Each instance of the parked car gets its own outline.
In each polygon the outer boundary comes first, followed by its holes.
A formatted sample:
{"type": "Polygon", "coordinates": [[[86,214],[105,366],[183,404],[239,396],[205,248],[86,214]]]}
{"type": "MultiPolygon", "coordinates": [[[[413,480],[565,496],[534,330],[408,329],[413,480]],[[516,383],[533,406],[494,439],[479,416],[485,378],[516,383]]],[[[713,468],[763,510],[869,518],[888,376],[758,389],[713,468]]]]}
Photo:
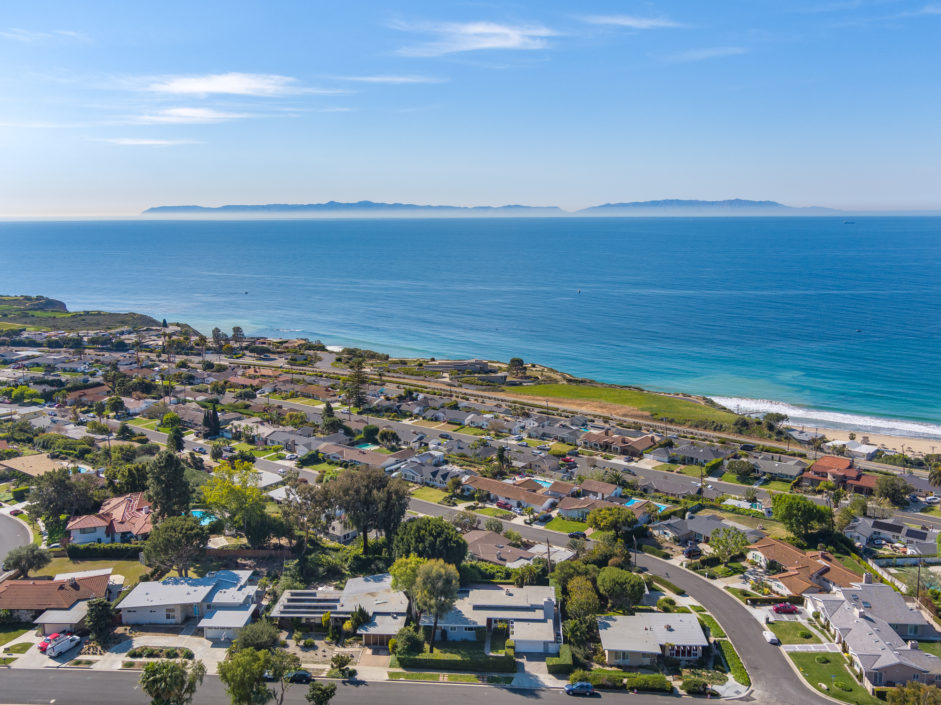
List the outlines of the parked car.
{"type": "Polygon", "coordinates": [[[448,440],[452,439],[452,438],[451,434],[444,432],[443,432],[439,434],[439,438],[448,440]]]}
{"type": "Polygon", "coordinates": [[[298,670],[286,674],[286,680],[291,683],[306,684],[310,683],[313,679],[311,673],[305,670],[298,670]]]}
{"type": "Polygon", "coordinates": [[[296,460],[298,457],[298,455],[294,453],[290,453],[285,456],[286,461],[287,460],[296,460]]]}
{"type": "Polygon", "coordinates": [[[17,516],[23,513],[23,510],[16,508],[18,509],[13,509],[8,513],[12,516],[17,516]]]}
{"type": "Polygon", "coordinates": [[[595,693],[594,689],[591,683],[583,681],[566,684],[563,691],[568,695],[573,696],[593,696],[595,693]]]}
{"type": "Polygon", "coordinates": [[[206,454],[206,449],[200,446],[198,446],[194,448],[194,451],[199,454],[206,454]]]}
{"type": "Polygon", "coordinates": [[[81,642],[81,638],[76,635],[69,635],[46,647],[45,654],[50,657],[56,657],[78,646],[81,642]]]}
{"type": "Polygon", "coordinates": [[[701,549],[697,546],[688,546],[683,552],[683,556],[688,559],[694,559],[699,558],[702,554],[701,549]]]}
{"type": "Polygon", "coordinates": [[[579,539],[586,539],[586,534],[581,531],[573,531],[568,534],[568,538],[579,539]]]}
{"type": "Polygon", "coordinates": [[[499,500],[495,503],[498,508],[508,510],[512,509],[512,505],[508,502],[504,500],[499,500]]]}
{"type": "Polygon", "coordinates": [[[776,635],[772,632],[768,630],[764,630],[762,633],[763,638],[771,645],[779,645],[780,641],[776,635]]]}
{"type": "Polygon", "coordinates": [[[44,637],[37,647],[39,651],[44,653],[49,646],[56,641],[64,637],[65,635],[57,632],[52,634],[51,634],[44,637]]]}
{"type": "Polygon", "coordinates": [[[552,519],[552,513],[543,513],[534,520],[538,523],[546,523],[552,519]]]}
{"type": "Polygon", "coordinates": [[[546,451],[550,450],[551,446],[548,444],[542,444],[537,446],[537,449],[546,451]]]}
{"type": "Polygon", "coordinates": [[[775,604],[772,608],[773,612],[777,614],[795,614],[799,612],[799,608],[795,605],[787,602],[775,604]]]}
{"type": "Polygon", "coordinates": [[[930,495],[925,498],[925,502],[929,504],[938,504],[941,500],[938,496],[934,495],[930,495]]]}

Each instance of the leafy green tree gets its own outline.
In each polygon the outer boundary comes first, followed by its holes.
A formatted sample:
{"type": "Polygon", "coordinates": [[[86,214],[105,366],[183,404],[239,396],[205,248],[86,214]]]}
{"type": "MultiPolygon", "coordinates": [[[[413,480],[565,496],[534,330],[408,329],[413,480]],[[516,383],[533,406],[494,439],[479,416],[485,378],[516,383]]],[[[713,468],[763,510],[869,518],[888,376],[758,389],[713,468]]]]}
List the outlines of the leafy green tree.
{"type": "Polygon", "coordinates": [[[897,476],[890,476],[880,475],[876,481],[875,496],[886,500],[896,507],[905,507],[909,502],[909,496],[913,492],[913,488],[904,478],[897,476]]]}
{"type": "Polygon", "coordinates": [[[97,506],[92,486],[78,481],[76,477],[72,476],[68,468],[59,468],[43,474],[33,480],[29,496],[29,513],[49,519],[56,519],[63,514],[73,516],[91,513],[97,506]]]}
{"type": "Polygon", "coordinates": [[[260,650],[268,650],[273,649],[278,646],[280,639],[280,633],[276,625],[267,619],[263,619],[256,622],[250,623],[241,629],[235,643],[236,649],[249,648],[260,650]]]}
{"type": "Polygon", "coordinates": [[[710,537],[709,544],[713,554],[725,565],[732,557],[742,552],[749,543],[746,534],[736,527],[728,526],[717,529],[710,537]]]}
{"type": "Polygon", "coordinates": [[[590,618],[600,613],[600,602],[596,591],[590,580],[583,576],[575,576],[568,582],[567,597],[565,604],[568,615],[575,619],[590,618]]]}
{"type": "Polygon", "coordinates": [[[522,358],[518,357],[513,357],[509,359],[508,367],[508,371],[511,376],[518,377],[524,373],[524,362],[522,358]]]}
{"type": "Polygon", "coordinates": [[[605,596],[611,606],[620,609],[628,609],[639,603],[642,599],[645,591],[644,579],[639,575],[623,569],[609,566],[601,569],[597,579],[598,590],[605,596]]]}
{"type": "Polygon", "coordinates": [[[144,558],[148,565],[160,567],[167,570],[176,569],[181,576],[187,576],[189,568],[204,554],[209,535],[208,529],[200,524],[200,520],[192,515],[168,517],[156,525],[144,545],[144,558]]]}
{"type": "Polygon", "coordinates": [[[364,371],[365,363],[362,357],[356,357],[349,362],[350,374],[345,378],[343,383],[345,395],[348,404],[352,407],[361,408],[365,405],[367,400],[366,393],[366,387],[368,383],[368,379],[364,371]]]}
{"type": "Polygon", "coordinates": [[[415,582],[416,602],[419,609],[433,618],[433,624],[431,638],[429,645],[429,652],[433,654],[439,619],[452,609],[457,599],[457,592],[460,585],[460,578],[457,570],[454,565],[447,563],[440,559],[433,559],[425,563],[418,569],[415,582]]]}
{"type": "Polygon", "coordinates": [[[163,416],[161,420],[161,425],[167,427],[171,428],[182,427],[182,421],[180,417],[176,412],[168,411],[163,416]]]}
{"type": "Polygon", "coordinates": [[[312,705],[328,705],[336,693],[337,687],[335,683],[326,683],[312,682],[309,686],[306,696],[307,701],[312,705]]]}
{"type": "MultiPolygon", "coordinates": [[[[419,568],[426,563],[428,559],[413,554],[398,558],[389,569],[392,579],[391,585],[394,590],[405,592],[413,609],[417,609],[416,602],[416,593],[415,586],[419,568]]],[[[419,613],[416,619],[420,619],[419,613]]]]}
{"type": "Polygon", "coordinates": [[[637,523],[637,517],[631,510],[624,506],[606,507],[591,510],[586,519],[590,527],[600,531],[613,533],[615,537],[620,538],[637,523]]]}
{"type": "Polygon", "coordinates": [[[110,601],[103,598],[94,598],[88,601],[85,621],[93,641],[100,645],[106,645],[113,630],[115,611],[110,601]]]}
{"type": "Polygon", "coordinates": [[[266,498],[264,492],[257,484],[258,473],[251,463],[239,460],[223,461],[217,465],[208,481],[201,488],[205,503],[214,516],[223,520],[229,528],[245,531],[250,521],[260,513],[264,513],[266,498]]]}
{"type": "Polygon", "coordinates": [[[28,545],[16,547],[8,552],[4,560],[4,565],[10,570],[18,570],[23,578],[28,578],[30,572],[44,567],[50,563],[52,559],[51,554],[47,551],[34,544],[26,544],[28,545]]]}
{"type": "Polygon", "coordinates": [[[379,427],[373,424],[368,424],[363,428],[362,433],[363,441],[370,443],[376,443],[378,439],[379,427]]]}
{"type": "Polygon", "coordinates": [[[773,515],[776,520],[781,521],[790,533],[796,537],[802,539],[814,532],[827,527],[832,516],[832,512],[826,507],[817,505],[807,498],[799,495],[780,493],[773,495],[772,502],[773,515]]]}
{"type": "Polygon", "coordinates": [[[463,533],[476,529],[479,523],[479,516],[470,511],[462,510],[451,515],[449,518],[450,523],[463,533]]]}
{"type": "Polygon", "coordinates": [[[191,489],[189,484],[185,477],[185,468],[179,457],[171,451],[162,450],[151,461],[149,469],[148,496],[152,504],[154,513],[159,517],[179,516],[188,510],[190,501],[191,489]]]}
{"type": "Polygon", "coordinates": [[[264,653],[266,664],[265,672],[277,688],[268,688],[268,699],[273,701],[278,705],[282,705],[288,690],[291,684],[289,678],[291,673],[301,668],[301,662],[299,656],[283,649],[272,649],[264,653]]]}
{"type": "Polygon", "coordinates": [[[110,396],[106,403],[106,409],[108,413],[117,415],[125,411],[126,407],[123,399],[119,396],[110,396]]]}
{"type": "Polygon", "coordinates": [[[916,682],[909,682],[905,684],[888,690],[887,701],[889,705],[941,705],[941,690],[937,686],[916,682]]]}
{"type": "Polygon", "coordinates": [[[490,517],[485,520],[484,525],[485,530],[492,532],[498,533],[502,533],[503,529],[503,523],[498,519],[494,517],[490,517]]]}
{"type": "Polygon", "coordinates": [[[397,433],[391,428],[382,428],[378,433],[377,440],[384,448],[392,449],[398,446],[400,442],[400,439],[397,433]]]}
{"type": "Polygon", "coordinates": [[[166,447],[171,450],[178,453],[182,451],[184,447],[184,442],[182,429],[176,425],[170,428],[167,434],[166,447]]]}
{"type": "Polygon", "coordinates": [[[401,628],[396,635],[394,653],[399,656],[415,655],[421,653],[423,649],[424,641],[416,626],[413,624],[401,628]]]}
{"type": "Polygon", "coordinates": [[[233,705],[263,705],[271,699],[271,694],[266,685],[263,677],[270,664],[266,652],[245,648],[229,652],[224,660],[218,665],[218,672],[233,705]]]}
{"type": "Polygon", "coordinates": [[[420,517],[403,523],[395,535],[393,550],[396,557],[416,555],[431,559],[440,559],[453,565],[459,565],[467,555],[467,543],[456,529],[441,517],[420,517]]]}
{"type": "Polygon", "coordinates": [[[197,660],[189,664],[183,659],[178,661],[164,660],[150,662],[145,665],[139,681],[142,691],[151,698],[151,705],[188,705],[192,700],[198,687],[202,684],[206,669],[202,661],[197,660]]]}
{"type": "Polygon", "coordinates": [[[330,491],[334,502],[344,513],[348,521],[357,528],[363,540],[363,553],[368,554],[368,533],[373,529],[380,529],[389,539],[396,532],[407,509],[408,503],[407,488],[402,480],[390,478],[383,470],[376,468],[355,471],[347,470],[341,473],[331,484],[330,491]]]}
{"type": "Polygon", "coordinates": [[[738,481],[745,483],[753,480],[756,472],[755,466],[751,461],[740,459],[734,459],[726,462],[726,470],[730,473],[735,474],[738,481]]]}
{"type": "Polygon", "coordinates": [[[377,496],[378,515],[375,524],[377,529],[382,532],[388,545],[390,545],[407,512],[409,504],[409,489],[407,483],[400,478],[388,478],[387,482],[378,489],[377,496]]]}
{"type": "Polygon", "coordinates": [[[599,572],[598,566],[586,563],[580,560],[569,560],[557,564],[552,574],[553,579],[563,591],[567,590],[568,584],[574,578],[580,576],[587,578],[591,584],[597,579],[599,572]]]}

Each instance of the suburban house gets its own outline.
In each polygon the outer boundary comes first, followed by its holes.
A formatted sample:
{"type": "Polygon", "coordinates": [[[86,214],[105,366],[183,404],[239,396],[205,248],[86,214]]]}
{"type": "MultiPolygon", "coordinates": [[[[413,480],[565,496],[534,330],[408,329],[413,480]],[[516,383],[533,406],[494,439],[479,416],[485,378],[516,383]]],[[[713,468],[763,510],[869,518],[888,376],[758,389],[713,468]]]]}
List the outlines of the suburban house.
{"type": "Polygon", "coordinates": [[[664,462],[688,465],[699,465],[703,466],[713,461],[725,459],[734,453],[735,448],[688,442],[672,447],[665,447],[657,448],[649,454],[651,458],[664,462]]]}
{"type": "Polygon", "coordinates": [[[404,463],[387,469],[393,474],[414,483],[442,489],[446,487],[449,481],[453,478],[461,479],[472,472],[458,466],[447,465],[441,466],[428,464],[420,462],[412,462],[412,458],[404,463]]]}
{"type": "Polygon", "coordinates": [[[322,589],[285,590],[270,614],[284,628],[290,628],[296,619],[306,623],[319,625],[324,615],[329,613],[334,622],[343,623],[360,605],[370,614],[371,620],[356,632],[363,636],[363,646],[386,646],[388,642],[405,624],[408,608],[408,600],[404,593],[391,588],[392,577],[388,573],[369,576],[350,578],[342,590],[322,589]]]}
{"type": "Polygon", "coordinates": [[[480,490],[488,496],[507,503],[511,506],[519,508],[530,507],[539,510],[545,510],[556,504],[557,500],[550,496],[521,488],[511,483],[478,476],[464,476],[462,489],[465,494],[475,493],[480,490]]]}
{"type": "Polygon", "coordinates": [[[330,443],[324,443],[317,450],[328,460],[335,463],[348,463],[366,467],[385,469],[413,455],[413,450],[407,449],[390,454],[386,454],[371,450],[357,448],[330,443]]]}
{"type": "Polygon", "coordinates": [[[792,481],[798,478],[807,467],[807,463],[799,458],[787,456],[766,454],[755,457],[751,459],[756,469],[757,474],[763,477],[786,481],[792,481]]]}
{"type": "Polygon", "coordinates": [[[911,602],[887,584],[873,582],[871,574],[866,574],[861,582],[846,588],[839,588],[835,592],[807,595],[809,609],[819,611],[822,621],[834,630],[836,642],[841,643],[843,639],[853,628],[859,618],[860,611],[887,622],[902,639],[936,640],[941,636],[920,611],[912,598],[911,602]]]}
{"type": "Polygon", "coordinates": [[[834,452],[844,451],[847,455],[856,458],[871,460],[876,454],[881,449],[877,446],[852,440],[845,441],[841,440],[834,440],[823,445],[834,452]]]}
{"type": "MultiPolygon", "coordinates": [[[[542,440],[552,440],[573,445],[577,445],[580,438],[583,434],[582,430],[565,424],[557,423],[547,423],[549,424],[534,427],[529,429],[529,436],[542,440]]],[[[523,428],[513,428],[517,432],[524,430],[523,428]]]]}
{"type": "Polygon", "coordinates": [[[94,598],[110,598],[109,587],[111,581],[110,568],[85,574],[73,574],[53,580],[32,579],[8,580],[0,583],[0,610],[9,610],[14,620],[19,622],[32,621],[40,625],[44,634],[53,633],[58,627],[74,629],[82,625],[87,609],[87,601],[94,598]]]}
{"type": "Polygon", "coordinates": [[[766,569],[773,564],[780,565],[785,571],[766,578],[775,591],[785,595],[803,595],[811,593],[828,592],[840,587],[849,587],[863,580],[862,576],[846,568],[828,553],[824,551],[804,552],[791,545],[777,539],[765,538],[747,547],[746,555],[748,560],[766,569]]]}
{"type": "Polygon", "coordinates": [[[602,431],[594,431],[583,434],[578,440],[578,446],[608,453],[633,457],[641,457],[645,451],[655,445],[657,441],[653,436],[645,435],[634,437],[613,433],[610,428],[602,431]]]}
{"type": "Polygon", "coordinates": [[[68,542],[76,544],[95,543],[122,543],[141,540],[147,537],[152,530],[152,521],[151,504],[141,491],[105,500],[99,511],[95,514],[72,517],[67,524],[68,542]]]}
{"type": "Polygon", "coordinates": [[[602,508],[623,506],[618,503],[608,501],[589,497],[563,497],[559,502],[557,506],[558,514],[565,518],[579,521],[583,521],[592,510],[602,508]]]}
{"type": "Polygon", "coordinates": [[[616,485],[609,483],[591,479],[585,479],[580,485],[580,489],[583,496],[599,499],[609,500],[613,498],[620,497],[622,493],[622,488],[616,485]]]}
{"type": "Polygon", "coordinates": [[[468,545],[468,555],[475,559],[505,566],[511,568],[517,568],[530,564],[537,558],[550,561],[553,566],[562,561],[570,559],[575,553],[571,550],[555,546],[535,545],[529,550],[509,545],[506,538],[500,534],[492,531],[475,529],[466,533],[464,538],[468,545]]]}
{"type": "Polygon", "coordinates": [[[203,629],[207,639],[234,639],[241,627],[250,621],[256,610],[256,600],[259,596],[258,586],[248,584],[252,574],[251,570],[220,570],[200,578],[190,577],[171,577],[159,582],[140,582],[117,606],[124,624],[181,624],[191,618],[200,619],[197,628],[203,629]],[[221,611],[230,611],[234,614],[219,616],[221,611]]]}
{"type": "Polygon", "coordinates": [[[106,401],[111,393],[109,389],[105,384],[73,391],[66,394],[65,401],[66,405],[70,406],[79,405],[89,405],[99,401],[106,401]]]}
{"type": "Polygon", "coordinates": [[[729,528],[735,528],[743,532],[749,541],[753,543],[763,538],[766,534],[756,529],[751,529],[723,520],[719,515],[703,514],[689,514],[684,518],[676,517],[650,525],[650,530],[654,535],[669,539],[676,543],[683,543],[691,541],[708,543],[712,535],[720,529],[729,528]]]}
{"type": "Polygon", "coordinates": [[[802,484],[815,487],[826,480],[832,482],[839,488],[844,488],[849,491],[867,495],[872,494],[875,489],[877,476],[863,473],[854,466],[853,459],[833,456],[823,456],[814,463],[801,477],[802,484]]]}
{"type": "Polygon", "coordinates": [[[661,656],[686,661],[698,660],[709,643],[695,614],[642,612],[631,616],[613,616],[599,617],[597,621],[602,646],[607,665],[638,667],[655,666],[661,656]]]}
{"type": "Polygon", "coordinates": [[[865,517],[857,517],[845,528],[844,533],[848,538],[863,545],[870,544],[879,540],[891,543],[903,543],[908,549],[908,553],[922,554],[934,554],[937,550],[937,542],[939,534],[938,530],[917,528],[892,521],[865,517]]]}
{"type": "Polygon", "coordinates": [[[578,485],[560,480],[556,480],[551,483],[551,485],[544,489],[544,493],[550,496],[559,498],[572,496],[579,490],[578,485]]]}
{"type": "MultiPolygon", "coordinates": [[[[510,638],[514,640],[516,652],[558,654],[561,637],[559,618],[554,589],[548,586],[502,587],[494,585],[480,585],[459,589],[457,601],[452,609],[438,620],[438,638],[450,641],[476,640],[479,632],[489,631],[499,622],[509,622],[510,638]]],[[[427,615],[422,615],[421,625],[431,627],[435,620],[427,615]]]]}

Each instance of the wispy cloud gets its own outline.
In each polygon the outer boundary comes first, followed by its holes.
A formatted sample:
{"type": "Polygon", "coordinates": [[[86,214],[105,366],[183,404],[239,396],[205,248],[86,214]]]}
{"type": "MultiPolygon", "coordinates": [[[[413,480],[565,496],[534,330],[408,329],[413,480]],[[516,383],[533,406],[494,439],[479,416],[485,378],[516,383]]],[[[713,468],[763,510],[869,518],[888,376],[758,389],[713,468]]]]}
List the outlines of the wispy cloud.
{"type": "Polygon", "coordinates": [[[589,15],[581,19],[589,24],[615,26],[639,30],[669,28],[681,28],[687,26],[662,17],[641,17],[630,15],[589,15]]]}
{"type": "Polygon", "coordinates": [[[739,55],[747,53],[747,49],[743,47],[729,46],[690,50],[668,55],[663,57],[666,61],[673,62],[693,62],[706,60],[715,58],[739,55]]]}
{"type": "Polygon", "coordinates": [[[153,81],[147,86],[147,90],[154,92],[182,95],[199,95],[222,94],[261,97],[273,97],[302,94],[336,94],[345,92],[337,89],[322,89],[300,85],[295,78],[281,75],[230,72],[222,74],[179,76],[164,77],[153,81]]]}
{"type": "Polygon", "coordinates": [[[141,116],[137,121],[152,124],[213,124],[238,119],[251,117],[251,114],[224,112],[208,108],[179,107],[161,110],[154,113],[141,116]]]}
{"type": "Polygon", "coordinates": [[[382,84],[408,84],[439,83],[446,82],[450,79],[427,76],[417,75],[374,75],[370,76],[340,76],[335,78],[338,80],[367,83],[382,84]]]}
{"type": "Polygon", "coordinates": [[[462,52],[485,50],[534,50],[543,49],[548,46],[547,38],[556,36],[556,32],[542,25],[513,25],[483,21],[462,23],[416,23],[396,22],[391,25],[396,29],[433,35],[435,38],[430,41],[400,48],[398,54],[414,57],[433,57],[462,52]]]}
{"type": "Polygon", "coordinates": [[[80,32],[69,30],[35,31],[19,28],[9,28],[0,31],[0,37],[28,43],[54,39],[71,39],[84,42],[89,42],[90,40],[88,36],[80,32]]]}
{"type": "Polygon", "coordinates": [[[193,140],[173,140],[159,139],[137,138],[89,138],[90,141],[106,143],[121,146],[171,146],[189,144],[196,144],[201,142],[193,140]]]}

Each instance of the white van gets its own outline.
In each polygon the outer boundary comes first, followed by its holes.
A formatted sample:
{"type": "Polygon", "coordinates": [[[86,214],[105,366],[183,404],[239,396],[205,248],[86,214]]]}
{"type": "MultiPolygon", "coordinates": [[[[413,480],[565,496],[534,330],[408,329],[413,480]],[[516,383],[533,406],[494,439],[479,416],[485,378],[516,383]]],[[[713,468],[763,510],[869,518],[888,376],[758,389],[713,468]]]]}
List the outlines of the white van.
{"type": "Polygon", "coordinates": [[[774,645],[779,645],[780,641],[776,635],[771,631],[765,629],[762,633],[762,635],[769,644],[774,645]]]}
{"type": "Polygon", "coordinates": [[[67,652],[81,643],[81,638],[75,635],[70,635],[63,639],[61,639],[50,645],[46,650],[46,655],[50,657],[56,657],[67,652]]]}

